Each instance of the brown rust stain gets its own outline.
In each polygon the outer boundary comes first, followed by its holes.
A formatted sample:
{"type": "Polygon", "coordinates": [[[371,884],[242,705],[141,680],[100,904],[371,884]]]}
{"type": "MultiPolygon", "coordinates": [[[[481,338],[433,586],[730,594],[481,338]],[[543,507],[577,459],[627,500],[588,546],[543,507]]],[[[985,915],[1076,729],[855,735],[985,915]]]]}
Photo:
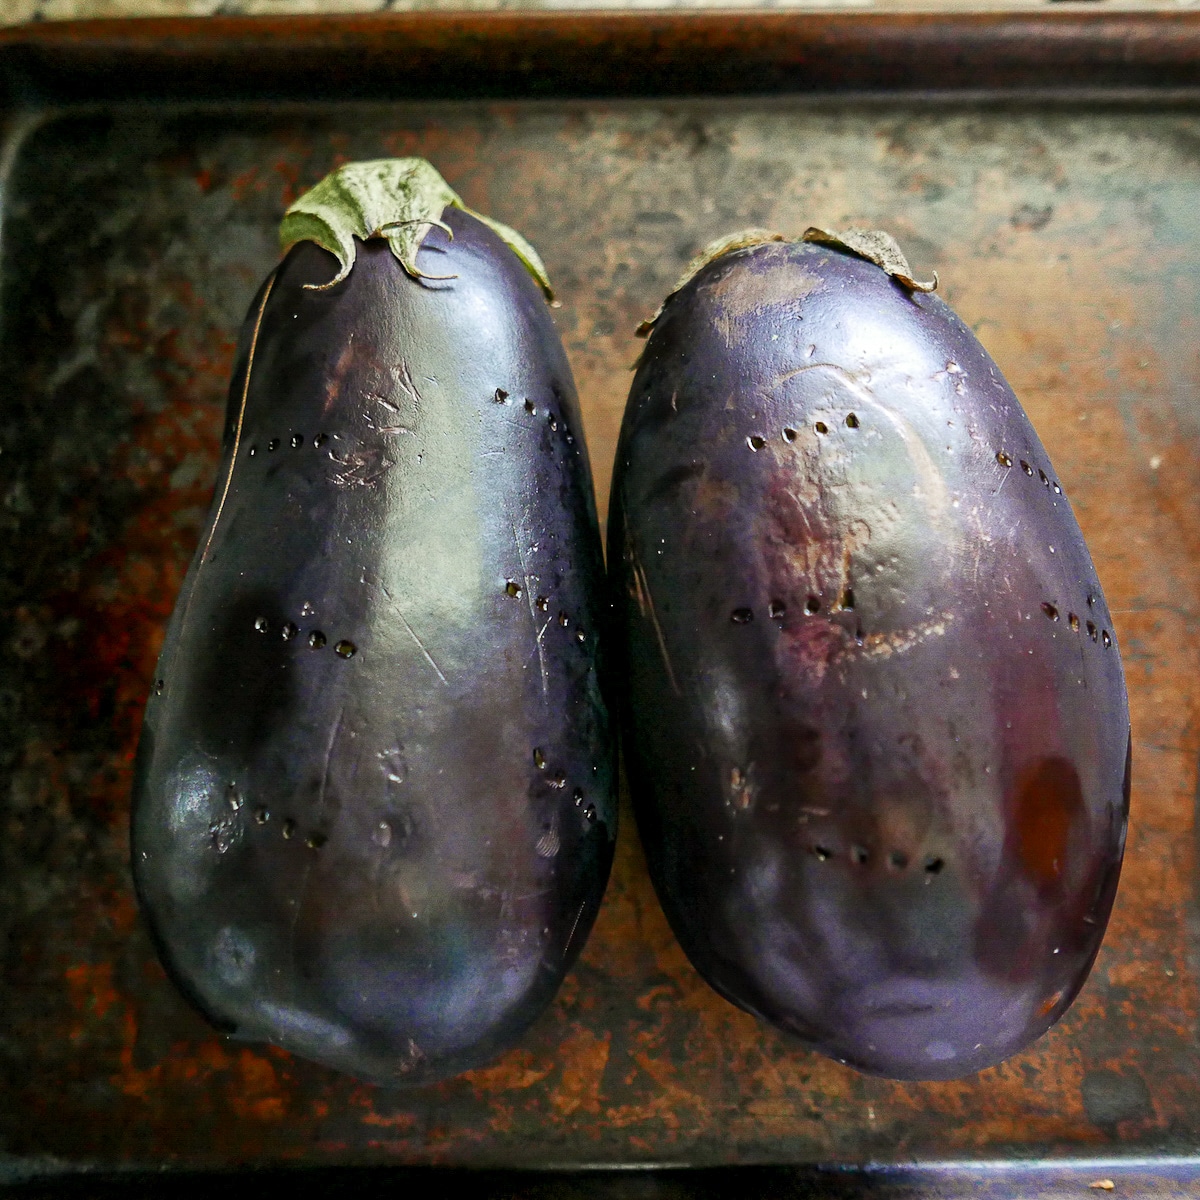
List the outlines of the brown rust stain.
{"type": "Polygon", "coordinates": [[[597,1115],[600,1110],[600,1096],[604,1072],[608,1062],[611,1046],[611,1033],[598,1033],[586,1027],[579,1027],[560,1041],[557,1057],[561,1065],[561,1076],[550,1096],[550,1106],[558,1116],[570,1116],[580,1111],[597,1115]]]}
{"type": "Polygon", "coordinates": [[[118,1001],[118,995],[113,985],[113,967],[110,962],[95,964],[83,963],[67,968],[64,974],[72,1005],[80,1015],[80,1019],[71,1029],[68,1036],[73,1041],[80,1041],[86,1036],[87,1022],[103,1020],[110,1010],[118,1001]]]}

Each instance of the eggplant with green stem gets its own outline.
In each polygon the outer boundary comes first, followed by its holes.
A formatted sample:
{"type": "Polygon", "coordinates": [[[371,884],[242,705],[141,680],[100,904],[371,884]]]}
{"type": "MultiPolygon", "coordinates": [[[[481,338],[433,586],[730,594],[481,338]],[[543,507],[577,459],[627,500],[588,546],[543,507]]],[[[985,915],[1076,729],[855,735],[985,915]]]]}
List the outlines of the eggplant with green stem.
{"type": "Polygon", "coordinates": [[[610,869],[615,834],[614,749],[600,684],[603,566],[576,389],[548,308],[549,286],[537,252],[513,230],[470,211],[426,161],[404,159],[347,164],[289,208],[280,230],[285,257],[254,298],[239,340],[213,507],[169,626],[139,745],[132,822],[133,871],[141,905],[169,974],[213,1023],[239,1038],[267,1041],[372,1082],[413,1086],[484,1063],[514,1042],[551,1000],[590,931],[610,869]]]}
{"type": "Polygon", "coordinates": [[[1110,612],[1064,489],[1018,400],[970,329],[913,274],[892,238],[871,230],[810,231],[798,242],[756,230],[717,242],[700,256],[652,322],[625,413],[613,484],[608,558],[618,616],[614,633],[630,789],[653,880],[671,925],[696,968],[723,996],[830,1055],[870,1073],[914,1080],[959,1077],[1004,1059],[1040,1036],[1073,1002],[1096,956],[1114,899],[1128,824],[1131,737],[1125,685],[1110,612]]]}

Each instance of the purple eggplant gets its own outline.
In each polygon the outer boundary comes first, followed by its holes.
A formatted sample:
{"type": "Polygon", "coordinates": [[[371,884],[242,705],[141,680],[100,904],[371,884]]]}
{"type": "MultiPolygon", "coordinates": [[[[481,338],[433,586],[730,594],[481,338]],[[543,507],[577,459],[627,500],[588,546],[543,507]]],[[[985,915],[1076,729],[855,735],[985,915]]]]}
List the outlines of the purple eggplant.
{"type": "Polygon", "coordinates": [[[635,812],[657,892],[676,935],[696,968],[721,995],[825,1053],[866,1072],[905,1079],[955,1078],[1003,1060],[1039,1037],[1073,1002],[1096,956],[1114,898],[1125,840],[1130,782],[1130,727],[1124,679],[1110,615],[1084,540],[1048,456],[1011,389],[969,328],[918,280],[886,234],[810,230],[800,242],[751,231],[710,247],[654,319],[624,415],[608,530],[623,729],[635,812]]]}
{"type": "Polygon", "coordinates": [[[615,840],[614,747],[599,681],[597,630],[605,613],[601,548],[575,386],[542,290],[549,290],[537,254],[514,232],[467,210],[427,162],[390,160],[342,167],[289,210],[280,233],[287,254],[253,301],[239,343],[213,507],[167,632],[139,748],[132,821],[132,866],[142,908],[170,976],[215,1025],[239,1038],[267,1041],[365,1080],[394,1085],[422,1084],[482,1063],[509,1046],[551,1000],[589,932],[607,879],[615,840]]]}

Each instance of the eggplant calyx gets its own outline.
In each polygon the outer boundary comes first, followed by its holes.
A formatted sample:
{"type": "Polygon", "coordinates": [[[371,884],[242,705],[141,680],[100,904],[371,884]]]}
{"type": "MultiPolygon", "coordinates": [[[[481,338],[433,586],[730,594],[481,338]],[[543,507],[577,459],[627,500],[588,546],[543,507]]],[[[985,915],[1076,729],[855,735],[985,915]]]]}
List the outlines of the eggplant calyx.
{"type": "MultiPolygon", "coordinates": [[[[937,288],[939,280],[935,271],[930,282],[916,281],[904,254],[893,237],[885,231],[854,227],[839,231],[809,227],[799,240],[827,245],[853,254],[877,265],[898,282],[912,291],[931,292],[937,288]]],[[[704,247],[691,261],[655,313],[636,328],[636,336],[647,337],[671,300],[704,266],[729,253],[767,243],[791,241],[782,234],[759,228],[750,228],[716,239],[704,247]]]]}
{"type": "Polygon", "coordinates": [[[288,207],[278,232],[283,253],[301,241],[312,241],[336,256],[340,269],[328,283],[304,285],[313,290],[325,290],[345,280],[356,259],[355,237],[363,241],[378,237],[386,239],[395,257],[410,278],[436,280],[455,277],[427,275],[418,268],[415,258],[429,231],[435,226],[450,231],[441,218],[447,206],[461,209],[491,228],[518,257],[550,301],[554,296],[541,258],[529,242],[509,226],[468,208],[432,165],[416,157],[347,163],[332,172],[288,207]]]}
{"type": "Polygon", "coordinates": [[[783,234],[759,228],[749,228],[717,239],[709,243],[691,259],[677,281],[654,314],[639,325],[636,330],[636,336],[647,337],[671,300],[701,269],[713,261],[734,251],[772,242],[783,242],[787,240],[783,234]]]}
{"type": "Polygon", "coordinates": [[[820,244],[847,251],[877,265],[898,282],[913,291],[930,292],[936,290],[939,280],[935,270],[931,282],[915,280],[906,257],[893,237],[885,231],[854,227],[838,231],[809,227],[802,236],[801,241],[820,244]]]}

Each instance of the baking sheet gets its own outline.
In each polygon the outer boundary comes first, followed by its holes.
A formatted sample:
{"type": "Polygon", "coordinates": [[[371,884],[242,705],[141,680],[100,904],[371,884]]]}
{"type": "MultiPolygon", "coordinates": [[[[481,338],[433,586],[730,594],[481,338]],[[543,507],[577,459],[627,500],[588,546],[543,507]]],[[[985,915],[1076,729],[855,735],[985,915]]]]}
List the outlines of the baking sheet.
{"type": "Polygon", "coordinates": [[[0,1143],[6,1162],[185,1167],[415,1163],[528,1167],[634,1164],[844,1164],[1047,1159],[1086,1163],[1122,1155],[1184,1172],[1200,1145],[1195,809],[1200,723],[1200,113],[1187,104],[896,98],[221,104],[102,103],[32,111],[11,120],[0,219],[0,606],[5,614],[0,740],[0,1143]],[[417,1093],[374,1089],[271,1049],[228,1042],[209,1031],[165,981],[135,910],[128,873],[127,820],[132,753],[163,630],[209,503],[234,337],[254,289],[276,260],[275,229],[285,204],[339,161],[393,154],[428,156],[469,204],[520,228],[541,250],[563,305],[555,314],[579,384],[601,513],[641,317],[653,311],[691,254],[710,238],[743,226],[879,225],[895,233],[919,272],[939,271],[943,295],[975,329],[1026,405],[1083,527],[1111,606],[1129,680],[1134,744],[1132,816],[1125,871],[1106,942],[1088,986],[1061,1024],[1022,1056],[965,1081],[922,1085],[870,1079],[809,1053],[719,999],[686,964],[655,902],[627,810],[612,882],[591,941],[558,998],[520,1044],[490,1066],[417,1093]]]}

